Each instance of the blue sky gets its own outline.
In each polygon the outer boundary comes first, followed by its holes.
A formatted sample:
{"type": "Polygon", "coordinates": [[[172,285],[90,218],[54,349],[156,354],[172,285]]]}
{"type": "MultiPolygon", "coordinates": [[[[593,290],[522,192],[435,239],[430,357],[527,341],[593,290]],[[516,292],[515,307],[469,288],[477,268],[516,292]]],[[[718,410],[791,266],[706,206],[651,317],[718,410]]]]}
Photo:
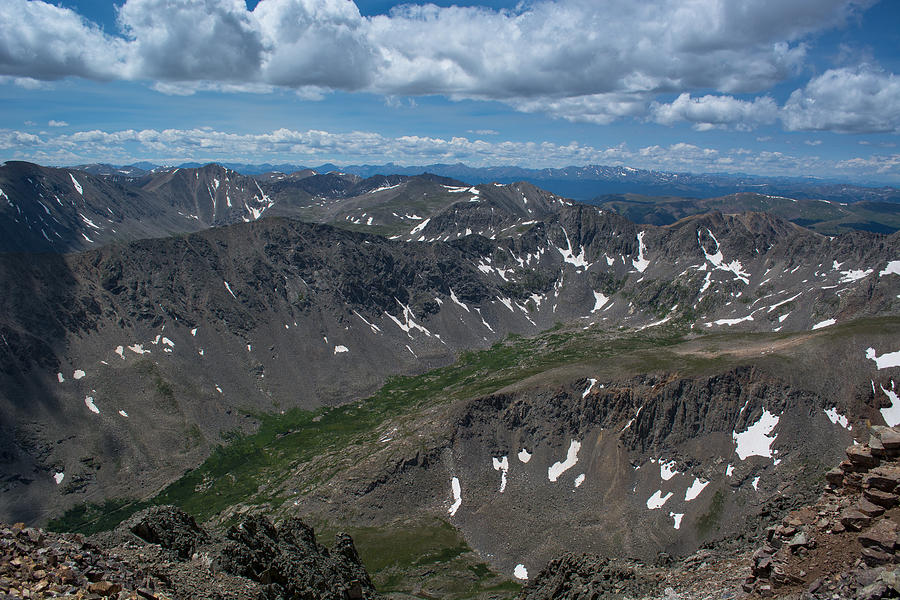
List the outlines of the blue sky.
{"type": "Polygon", "coordinates": [[[126,2],[3,0],[0,13],[0,160],[23,159],[47,164],[218,161],[358,164],[460,162],[475,165],[516,164],[531,167],[614,164],[673,171],[724,172],[827,177],[874,184],[900,184],[900,33],[900,3],[884,0],[749,0],[733,3],[710,0],[543,0],[406,4],[386,1],[314,0],[130,0],[126,2]]]}

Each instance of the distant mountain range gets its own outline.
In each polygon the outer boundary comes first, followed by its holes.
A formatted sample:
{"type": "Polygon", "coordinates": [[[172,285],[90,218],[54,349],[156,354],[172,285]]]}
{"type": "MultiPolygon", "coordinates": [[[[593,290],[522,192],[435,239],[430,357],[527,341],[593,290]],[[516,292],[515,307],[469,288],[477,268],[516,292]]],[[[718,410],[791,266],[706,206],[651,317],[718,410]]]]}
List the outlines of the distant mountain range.
{"type": "MultiPolygon", "coordinates": [[[[799,199],[818,199],[844,203],[865,202],[900,202],[900,190],[892,187],[867,187],[834,181],[810,178],[764,177],[742,174],[704,174],[678,173],[638,169],[624,166],[604,166],[600,165],[576,166],[554,169],[529,169],[515,166],[471,167],[461,163],[418,166],[404,166],[393,164],[340,166],[328,163],[312,167],[290,164],[263,164],[221,163],[226,167],[241,174],[251,176],[275,172],[287,174],[303,171],[319,173],[339,172],[367,178],[377,175],[415,175],[430,173],[459,180],[470,184],[528,182],[559,195],[582,201],[609,194],[631,193],[652,196],[671,196],[707,198],[743,192],[782,196],[799,199]]],[[[122,175],[136,178],[164,167],[143,162],[121,167],[105,164],[78,165],[72,168],[98,175],[122,175]]],[[[177,166],[181,168],[199,168],[201,163],[189,162],[177,166]]]]}

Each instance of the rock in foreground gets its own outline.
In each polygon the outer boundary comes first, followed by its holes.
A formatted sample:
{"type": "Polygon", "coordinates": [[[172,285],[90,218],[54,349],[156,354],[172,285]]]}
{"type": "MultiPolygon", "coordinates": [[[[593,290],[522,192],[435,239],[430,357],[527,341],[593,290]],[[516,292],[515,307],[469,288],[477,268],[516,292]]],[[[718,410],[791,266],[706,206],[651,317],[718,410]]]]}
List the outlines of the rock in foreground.
{"type": "Polygon", "coordinates": [[[292,519],[277,528],[265,517],[251,516],[228,530],[224,540],[203,530],[190,515],[173,506],[150,508],[135,515],[115,530],[86,539],[79,535],[55,534],[17,524],[11,527],[0,525],[0,596],[19,598],[73,597],[126,600],[214,599],[253,600],[367,600],[379,598],[349,536],[339,533],[332,551],[317,543],[313,529],[298,519],[292,519]]]}

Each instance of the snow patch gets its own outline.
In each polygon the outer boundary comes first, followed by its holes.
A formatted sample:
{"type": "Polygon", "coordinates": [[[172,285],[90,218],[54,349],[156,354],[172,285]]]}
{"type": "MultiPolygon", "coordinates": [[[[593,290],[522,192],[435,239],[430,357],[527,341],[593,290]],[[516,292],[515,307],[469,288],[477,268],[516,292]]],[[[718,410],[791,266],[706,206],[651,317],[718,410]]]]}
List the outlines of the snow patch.
{"type": "Polygon", "coordinates": [[[741,461],[751,456],[772,457],[771,444],[775,441],[776,436],[769,436],[779,422],[779,417],[764,409],[763,413],[757,422],[749,426],[747,430],[741,433],[733,431],[733,439],[737,445],[735,451],[741,461]]]}
{"type": "Polygon", "coordinates": [[[883,276],[891,274],[900,275],[900,260],[888,262],[884,270],[880,271],[879,276],[883,276]]]}
{"type": "Polygon", "coordinates": [[[589,385],[588,386],[584,391],[582,395],[582,398],[586,398],[594,386],[596,384],[597,380],[593,378],[592,378],[587,381],[589,381],[589,385]]]}
{"type": "Polygon", "coordinates": [[[349,350],[346,346],[342,345],[336,345],[334,348],[334,355],[336,355],[340,353],[347,353],[350,351],[349,350]]]}
{"type": "Polygon", "coordinates": [[[739,318],[727,319],[721,319],[705,324],[707,327],[711,327],[713,325],[724,325],[731,326],[742,322],[749,321],[753,321],[753,317],[752,314],[744,317],[739,318]]]}
{"type": "Polygon", "coordinates": [[[880,409],[882,416],[889,427],[894,427],[900,423],[900,399],[896,391],[886,389],[882,386],[879,386],[891,401],[891,406],[880,409]]]}
{"type": "Polygon", "coordinates": [[[592,313],[599,311],[610,299],[602,293],[594,291],[593,294],[595,298],[595,305],[591,312],[592,313]]]}
{"type": "Polygon", "coordinates": [[[532,454],[527,451],[528,450],[523,448],[517,455],[518,459],[524,464],[526,464],[531,460],[532,454]]]}
{"type": "Polygon", "coordinates": [[[142,344],[135,344],[127,348],[135,353],[140,355],[152,353],[150,352],[152,351],[144,349],[142,344]]]}
{"type": "Polygon", "coordinates": [[[756,476],[752,481],[751,484],[754,490],[758,490],[758,485],[760,480],[760,476],[756,476]]]}
{"type": "Polygon", "coordinates": [[[367,321],[362,315],[355,310],[353,310],[354,314],[360,318],[367,326],[369,326],[373,333],[380,333],[380,328],[376,325],[367,321]]]}
{"type": "Polygon", "coordinates": [[[676,530],[680,529],[681,523],[685,513],[679,513],[669,512],[669,516],[673,518],[674,522],[673,528],[676,530]]]}
{"type": "Polygon", "coordinates": [[[583,473],[576,477],[574,484],[575,489],[576,488],[580,487],[583,483],[585,479],[586,475],[583,473]]]}
{"type": "Polygon", "coordinates": [[[124,410],[119,410],[118,413],[121,416],[125,418],[128,418],[128,415],[126,411],[124,410]]]}
{"type": "Polygon", "coordinates": [[[568,235],[565,229],[561,227],[567,243],[567,250],[558,247],[556,248],[562,256],[564,262],[574,265],[577,268],[586,268],[591,265],[585,260],[585,249],[582,247],[579,254],[575,255],[568,235]]]}
{"type": "Polygon", "coordinates": [[[709,481],[703,481],[699,478],[695,478],[691,486],[687,488],[685,495],[685,501],[691,501],[697,498],[702,491],[709,483],[709,481]]]}
{"type": "Polygon", "coordinates": [[[232,290],[230,286],[229,282],[223,280],[224,285],[228,292],[231,294],[233,298],[237,300],[236,296],[232,290]]]}
{"type": "Polygon", "coordinates": [[[648,509],[652,510],[660,508],[673,496],[673,492],[669,492],[663,497],[661,490],[658,490],[647,500],[646,505],[648,509]]]}
{"type": "Polygon", "coordinates": [[[64,479],[65,475],[64,472],[55,472],[53,476],[54,482],[58,485],[60,485],[64,479]]]}
{"type": "Polygon", "coordinates": [[[517,564],[514,570],[514,575],[517,579],[526,580],[528,579],[528,572],[526,568],[523,564],[517,564]]]}
{"type": "Polygon", "coordinates": [[[453,302],[458,305],[464,309],[468,312],[470,312],[470,310],[468,306],[457,298],[451,287],[450,290],[450,297],[453,302]]]}
{"type": "Polygon", "coordinates": [[[501,472],[501,482],[499,492],[503,493],[507,484],[507,477],[509,466],[508,456],[504,456],[500,459],[492,458],[493,469],[501,472]]]}
{"type": "Polygon", "coordinates": [[[749,284],[749,280],[750,274],[743,271],[743,265],[737,260],[727,263],[724,261],[719,242],[708,227],[706,231],[716,244],[716,250],[714,254],[709,254],[703,245],[700,232],[698,229],[698,243],[706,259],[717,269],[731,272],[734,276],[745,284],[749,284]]]}
{"type": "Polygon", "coordinates": [[[643,273],[645,269],[650,265],[650,261],[644,257],[644,251],[645,249],[643,239],[645,232],[641,230],[637,235],[639,246],[638,258],[632,261],[634,266],[637,271],[643,273]]]}
{"type": "Polygon", "coordinates": [[[850,430],[849,421],[847,417],[838,413],[837,409],[838,408],[834,407],[830,409],[824,410],[824,413],[833,424],[837,424],[846,429],[850,430]]]}
{"type": "Polygon", "coordinates": [[[85,377],[86,375],[85,371],[79,369],[74,371],[73,376],[74,380],[79,380],[85,377]]]}
{"type": "Polygon", "coordinates": [[[840,283],[850,283],[866,277],[875,271],[873,269],[863,270],[853,270],[841,271],[842,279],[841,277],[840,283]]]}
{"type": "Polygon", "coordinates": [[[70,172],[69,174],[72,182],[75,189],[79,194],[83,196],[83,189],[79,182],[76,179],[70,172]]]}
{"type": "Polygon", "coordinates": [[[448,511],[451,516],[454,516],[460,507],[462,502],[461,491],[461,486],[458,477],[453,477],[451,480],[451,488],[454,500],[454,503],[449,507],[448,511]]]}
{"type": "Polygon", "coordinates": [[[676,475],[680,472],[675,469],[676,461],[672,460],[673,461],[664,462],[661,460],[659,464],[660,470],[660,476],[665,482],[671,479],[676,475]]]}
{"type": "Polygon", "coordinates": [[[86,396],[84,400],[85,404],[90,411],[96,414],[100,414],[100,412],[96,405],[94,404],[94,400],[92,396],[86,396]]]}
{"type": "Polygon", "coordinates": [[[815,330],[833,325],[837,322],[833,317],[832,319],[828,319],[817,323],[812,326],[812,330],[815,330]]]}
{"type": "Polygon", "coordinates": [[[422,231],[427,225],[430,221],[430,217],[426,219],[420,223],[410,231],[410,235],[414,235],[422,231]]]}
{"type": "Polygon", "coordinates": [[[124,346],[120,345],[116,347],[115,352],[117,354],[124,360],[125,359],[124,350],[124,346]]]}
{"type": "Polygon", "coordinates": [[[877,369],[879,370],[892,367],[900,367],[900,350],[894,352],[882,354],[881,356],[877,356],[875,349],[870,347],[866,351],[866,358],[875,361],[877,369]]]}
{"type": "Polygon", "coordinates": [[[552,482],[556,482],[559,476],[576,464],[578,459],[577,455],[581,447],[581,443],[575,440],[571,440],[565,461],[557,462],[548,468],[548,479],[552,482]]]}

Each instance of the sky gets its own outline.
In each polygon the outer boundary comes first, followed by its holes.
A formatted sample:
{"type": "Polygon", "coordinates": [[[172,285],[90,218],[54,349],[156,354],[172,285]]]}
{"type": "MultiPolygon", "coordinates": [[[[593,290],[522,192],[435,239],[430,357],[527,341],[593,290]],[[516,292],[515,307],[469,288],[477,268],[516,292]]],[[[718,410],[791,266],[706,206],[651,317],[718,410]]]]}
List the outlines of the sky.
{"type": "Polygon", "coordinates": [[[209,161],[308,165],[465,163],[474,166],[514,165],[536,168],[594,164],[620,165],[666,171],[746,173],[769,176],[808,176],[875,185],[900,185],[900,1],[886,0],[495,0],[403,4],[386,0],[143,0],[1,0],[0,17],[0,160],[28,160],[47,165],[204,162],[209,161]]]}

